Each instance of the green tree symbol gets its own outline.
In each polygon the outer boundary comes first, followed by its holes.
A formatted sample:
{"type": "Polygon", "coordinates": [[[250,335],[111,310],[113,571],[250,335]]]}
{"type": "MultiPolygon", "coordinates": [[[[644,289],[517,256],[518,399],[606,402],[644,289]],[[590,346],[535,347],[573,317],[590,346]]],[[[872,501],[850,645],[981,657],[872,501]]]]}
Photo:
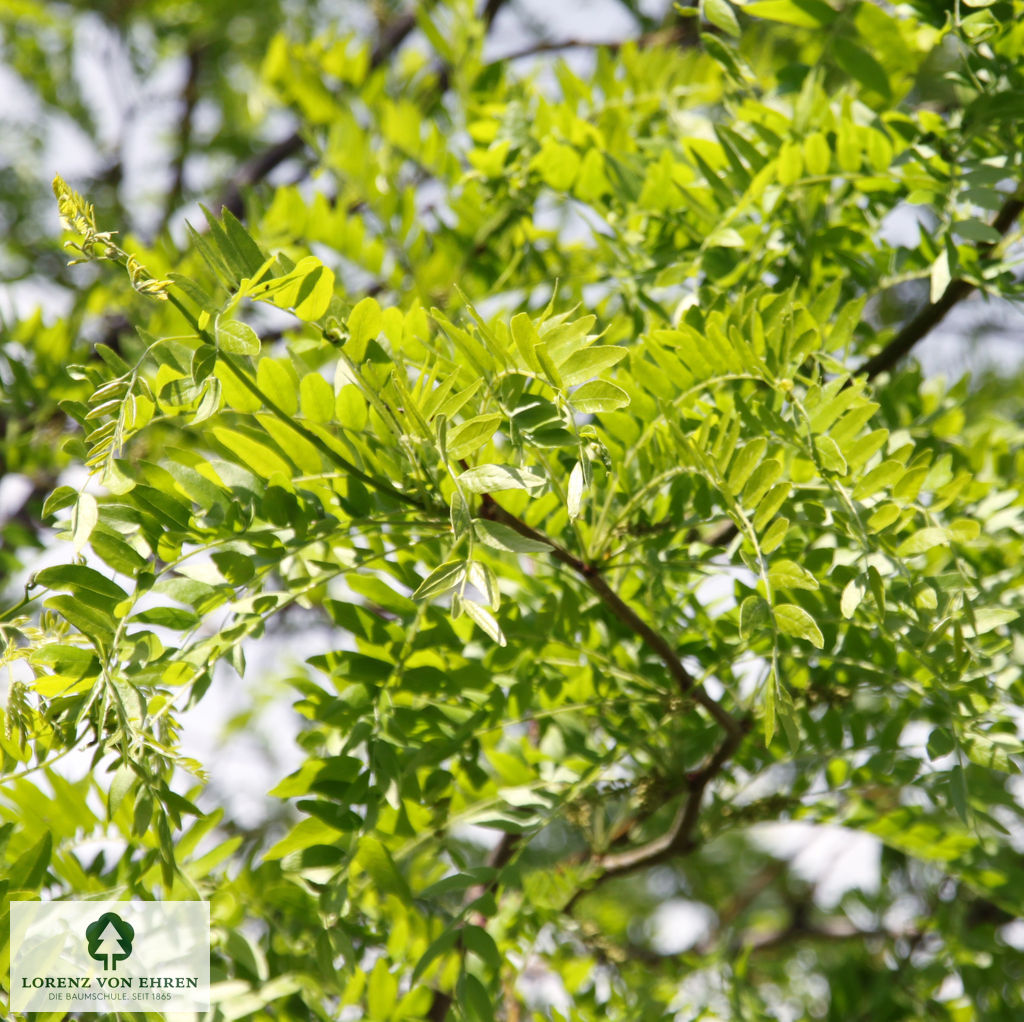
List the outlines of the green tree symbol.
{"type": "Polygon", "coordinates": [[[92,958],[103,962],[105,969],[116,970],[116,962],[128,958],[131,953],[135,929],[115,913],[105,913],[87,927],[86,932],[89,953],[92,958]]]}

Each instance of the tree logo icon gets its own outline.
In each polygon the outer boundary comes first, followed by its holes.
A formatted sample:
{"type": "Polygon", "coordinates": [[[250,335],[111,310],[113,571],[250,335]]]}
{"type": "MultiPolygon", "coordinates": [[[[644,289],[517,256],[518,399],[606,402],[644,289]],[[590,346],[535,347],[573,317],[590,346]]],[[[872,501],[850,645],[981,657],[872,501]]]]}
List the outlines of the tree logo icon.
{"type": "Polygon", "coordinates": [[[135,932],[132,926],[115,913],[109,912],[104,914],[86,928],[89,956],[98,961],[102,961],[105,969],[116,970],[116,963],[129,957],[132,951],[132,944],[135,932]]]}

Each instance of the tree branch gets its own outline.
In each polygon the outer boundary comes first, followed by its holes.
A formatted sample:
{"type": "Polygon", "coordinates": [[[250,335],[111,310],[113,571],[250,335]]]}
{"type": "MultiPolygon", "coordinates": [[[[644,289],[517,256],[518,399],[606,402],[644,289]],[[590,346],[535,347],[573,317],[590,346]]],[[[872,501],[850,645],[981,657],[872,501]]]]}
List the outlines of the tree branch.
{"type": "Polygon", "coordinates": [[[547,53],[553,53],[573,49],[607,49],[615,53],[628,43],[634,43],[642,47],[680,43],[687,40],[688,36],[683,23],[665,27],[626,39],[594,40],[574,38],[567,38],[560,40],[541,40],[519,49],[495,58],[494,63],[501,63],[521,60],[547,53]]]}
{"type": "Polygon", "coordinates": [[[710,782],[720,774],[752,726],[752,718],[746,717],[735,723],[735,730],[727,734],[721,744],[702,768],[687,777],[688,792],[668,830],[645,844],[622,852],[597,856],[592,860],[603,870],[588,887],[578,889],[564,906],[564,911],[570,913],[580,899],[605,882],[693,851],[696,845],[693,835],[699,815],[704,793],[710,782]]]}
{"type": "MultiPolygon", "coordinates": [[[[899,931],[881,928],[868,930],[859,929],[840,919],[823,921],[820,925],[788,925],[776,931],[751,933],[741,937],[737,943],[737,952],[756,954],[771,951],[792,943],[834,943],[876,940],[890,943],[899,940],[913,941],[925,935],[926,931],[911,929],[899,931]]],[[[627,945],[613,948],[619,959],[628,959],[653,967],[672,967],[685,965],[691,968],[694,955],[708,954],[708,949],[702,945],[682,952],[663,954],[643,946],[627,945]]],[[[595,949],[606,956],[609,948],[595,949]]]]}
{"type": "MultiPolygon", "coordinates": [[[[892,339],[883,349],[865,361],[853,375],[865,375],[870,380],[890,370],[938,325],[952,308],[976,290],[977,286],[963,279],[951,280],[938,299],[925,305],[892,339]]],[[[1005,201],[990,225],[1003,239],[1024,210],[1024,185],[1005,201]]],[[[727,546],[738,533],[735,523],[729,522],[704,539],[705,543],[712,546],[727,546]]],[[[981,258],[988,256],[999,242],[993,241],[978,246],[978,253],[981,258]]]]}
{"type": "Polygon", "coordinates": [[[583,579],[615,616],[641,639],[663,662],[682,696],[688,696],[707,710],[729,735],[737,736],[742,734],[741,724],[708,695],[684,666],[667,640],[642,619],[609,585],[596,567],[583,561],[500,506],[490,494],[483,494],[480,512],[482,516],[505,524],[524,537],[549,545],[554,559],[570,568],[583,579]]]}
{"type": "MultiPolygon", "coordinates": [[[[469,905],[487,893],[492,893],[497,889],[500,871],[513,857],[521,842],[522,834],[505,831],[499,841],[490,852],[487,859],[487,865],[496,871],[495,876],[487,883],[469,888],[464,900],[464,905],[469,905]]],[[[452,994],[435,988],[427,1017],[432,1022],[444,1022],[452,1003],[452,994]]],[[[484,920],[480,920],[478,925],[483,925],[484,920]]]]}
{"type": "MultiPolygon", "coordinates": [[[[869,380],[891,369],[939,324],[953,307],[976,290],[976,285],[963,279],[951,280],[940,297],[924,306],[895,336],[883,349],[870,358],[856,371],[855,375],[866,375],[869,380]]],[[[1007,199],[990,225],[1000,236],[1000,242],[1024,210],[1024,187],[1020,187],[1014,194],[1007,199]]],[[[978,246],[979,257],[985,259],[999,242],[993,241],[978,246]]]]}

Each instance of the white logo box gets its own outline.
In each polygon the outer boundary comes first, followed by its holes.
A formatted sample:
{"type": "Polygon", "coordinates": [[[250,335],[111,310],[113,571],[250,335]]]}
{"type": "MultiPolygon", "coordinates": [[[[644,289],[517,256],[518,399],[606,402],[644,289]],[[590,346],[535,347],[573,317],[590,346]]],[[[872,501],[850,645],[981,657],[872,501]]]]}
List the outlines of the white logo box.
{"type": "Polygon", "coordinates": [[[39,901],[11,903],[10,928],[11,968],[11,1011],[205,1011],[209,1009],[210,965],[210,907],[208,902],[39,901]]]}

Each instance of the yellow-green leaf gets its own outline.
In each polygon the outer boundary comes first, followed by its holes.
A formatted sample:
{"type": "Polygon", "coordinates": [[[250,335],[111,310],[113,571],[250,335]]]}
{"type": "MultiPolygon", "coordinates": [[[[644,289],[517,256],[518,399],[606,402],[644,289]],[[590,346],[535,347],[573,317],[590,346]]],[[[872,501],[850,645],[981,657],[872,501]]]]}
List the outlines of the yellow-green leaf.
{"type": "Polygon", "coordinates": [[[81,552],[87,543],[92,532],[98,521],[98,504],[95,497],[88,493],[80,493],[72,517],[72,541],[76,554],[81,552]]]}
{"type": "Polygon", "coordinates": [[[736,16],[727,0],[702,0],[702,12],[708,22],[731,36],[736,37],[740,36],[740,27],[736,16]]]}
{"type": "Polygon", "coordinates": [[[503,418],[500,414],[489,414],[472,418],[454,428],[448,433],[446,445],[448,456],[454,460],[462,459],[477,451],[489,441],[498,428],[503,418]]]}
{"type": "Polygon", "coordinates": [[[300,386],[300,403],[303,415],[314,422],[327,423],[333,419],[335,407],[335,396],[332,388],[326,379],[318,373],[312,372],[302,378],[300,386]]]}
{"type": "Polygon", "coordinates": [[[793,637],[807,640],[818,649],[823,648],[824,638],[817,624],[808,612],[795,604],[780,604],[772,608],[776,624],[780,632],[793,637]]]}
{"type": "Polygon", "coordinates": [[[803,567],[790,560],[783,559],[772,564],[769,573],[769,581],[773,587],[796,588],[810,590],[816,590],[820,587],[817,579],[803,567]]]}

